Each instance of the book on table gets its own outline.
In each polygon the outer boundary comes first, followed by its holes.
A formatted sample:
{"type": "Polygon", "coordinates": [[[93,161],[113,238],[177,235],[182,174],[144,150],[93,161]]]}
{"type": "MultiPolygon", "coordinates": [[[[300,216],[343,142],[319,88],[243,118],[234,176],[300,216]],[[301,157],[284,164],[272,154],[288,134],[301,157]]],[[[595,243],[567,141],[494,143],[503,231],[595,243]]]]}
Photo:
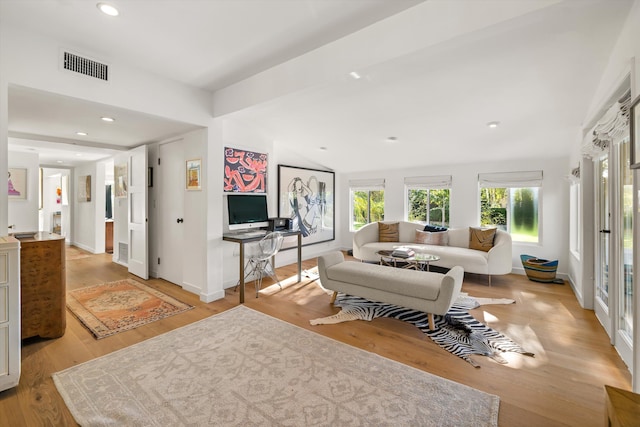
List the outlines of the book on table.
{"type": "Polygon", "coordinates": [[[401,248],[395,248],[391,254],[393,257],[404,258],[409,258],[415,255],[415,253],[412,249],[404,247],[399,247],[401,248]]]}

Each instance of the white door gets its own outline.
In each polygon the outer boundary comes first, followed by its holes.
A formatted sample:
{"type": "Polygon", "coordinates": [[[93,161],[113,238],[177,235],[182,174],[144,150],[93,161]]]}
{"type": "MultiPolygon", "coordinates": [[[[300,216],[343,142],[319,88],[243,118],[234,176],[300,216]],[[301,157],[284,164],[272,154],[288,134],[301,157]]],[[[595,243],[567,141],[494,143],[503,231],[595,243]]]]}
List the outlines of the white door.
{"type": "Polygon", "coordinates": [[[128,152],[128,204],[127,208],[128,214],[128,221],[129,253],[128,268],[129,272],[146,280],[148,279],[148,245],[147,236],[148,226],[147,169],[148,165],[147,156],[147,146],[142,146],[128,152]]]}
{"type": "Polygon", "coordinates": [[[160,209],[159,213],[161,230],[160,243],[160,263],[158,267],[158,273],[161,278],[181,286],[183,282],[184,224],[184,194],[186,186],[186,177],[183,142],[180,140],[160,145],[159,153],[160,157],[159,176],[161,190],[159,195],[160,209]]]}

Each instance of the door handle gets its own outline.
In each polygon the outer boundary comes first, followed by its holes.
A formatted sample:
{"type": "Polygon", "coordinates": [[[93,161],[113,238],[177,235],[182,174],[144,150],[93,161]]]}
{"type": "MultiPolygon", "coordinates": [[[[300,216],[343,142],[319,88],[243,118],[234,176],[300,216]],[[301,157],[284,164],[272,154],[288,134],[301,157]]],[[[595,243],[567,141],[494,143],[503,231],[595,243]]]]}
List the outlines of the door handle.
{"type": "Polygon", "coordinates": [[[604,230],[600,230],[600,233],[604,233],[609,234],[611,233],[611,231],[606,229],[602,229],[604,230]]]}
{"type": "Polygon", "coordinates": [[[177,221],[177,223],[183,223],[184,219],[183,221],[183,218],[178,218],[177,221]]]}

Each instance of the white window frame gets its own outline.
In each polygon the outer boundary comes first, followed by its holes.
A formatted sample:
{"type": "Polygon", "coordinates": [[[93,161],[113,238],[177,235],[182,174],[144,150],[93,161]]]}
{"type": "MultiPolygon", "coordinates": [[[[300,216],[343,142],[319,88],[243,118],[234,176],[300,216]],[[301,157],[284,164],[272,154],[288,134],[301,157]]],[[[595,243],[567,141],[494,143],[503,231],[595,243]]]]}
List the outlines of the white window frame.
{"type": "Polygon", "coordinates": [[[581,186],[579,181],[572,181],[570,187],[570,204],[569,208],[570,212],[570,251],[577,260],[580,260],[581,254],[582,223],[581,206],[581,186]]]}
{"type": "MultiPolygon", "coordinates": [[[[353,220],[354,218],[353,212],[354,206],[353,207],[354,195],[354,191],[376,191],[385,190],[385,179],[356,179],[354,180],[349,180],[349,229],[351,232],[355,232],[353,220]]],[[[386,197],[385,199],[385,212],[386,210],[386,197]]]]}
{"type": "MultiPolygon", "coordinates": [[[[533,242],[513,241],[521,244],[542,245],[542,213],[543,209],[542,205],[543,193],[542,182],[543,184],[543,171],[539,170],[537,171],[522,171],[510,172],[488,173],[482,173],[478,174],[478,215],[480,215],[481,209],[481,190],[484,188],[506,188],[511,189],[538,187],[538,238],[537,242],[533,242]]],[[[510,207],[507,210],[507,232],[511,233],[511,226],[510,207]]],[[[480,223],[480,217],[478,217],[478,223],[480,223]]]]}
{"type": "MultiPolygon", "coordinates": [[[[449,196],[451,199],[452,175],[439,175],[437,176],[430,176],[408,177],[404,179],[405,188],[404,193],[404,219],[409,222],[409,207],[408,194],[410,190],[423,190],[428,191],[432,190],[447,189],[449,190],[449,196]]],[[[419,221],[418,223],[424,225],[429,223],[428,216],[426,222],[419,221]]]]}

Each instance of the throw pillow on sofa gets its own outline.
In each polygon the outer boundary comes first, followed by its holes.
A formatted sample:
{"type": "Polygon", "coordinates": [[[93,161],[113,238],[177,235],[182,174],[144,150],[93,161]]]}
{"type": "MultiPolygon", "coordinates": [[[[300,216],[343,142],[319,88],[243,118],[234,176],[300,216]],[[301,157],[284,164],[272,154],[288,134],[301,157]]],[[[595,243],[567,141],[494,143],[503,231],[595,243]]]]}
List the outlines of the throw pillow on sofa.
{"type": "Polygon", "coordinates": [[[476,227],[469,227],[469,248],[483,251],[487,252],[493,248],[493,244],[496,232],[496,228],[483,229],[476,227]]]}
{"type": "Polygon", "coordinates": [[[422,231],[431,232],[440,232],[447,231],[447,228],[445,227],[439,226],[435,226],[427,224],[422,231]]]}
{"type": "Polygon", "coordinates": [[[399,242],[399,223],[388,223],[378,222],[378,227],[379,235],[378,242],[399,242]]]}
{"type": "Polygon", "coordinates": [[[445,231],[437,232],[433,232],[423,231],[416,228],[415,239],[415,243],[424,244],[444,246],[448,245],[448,233],[445,231]]]}

